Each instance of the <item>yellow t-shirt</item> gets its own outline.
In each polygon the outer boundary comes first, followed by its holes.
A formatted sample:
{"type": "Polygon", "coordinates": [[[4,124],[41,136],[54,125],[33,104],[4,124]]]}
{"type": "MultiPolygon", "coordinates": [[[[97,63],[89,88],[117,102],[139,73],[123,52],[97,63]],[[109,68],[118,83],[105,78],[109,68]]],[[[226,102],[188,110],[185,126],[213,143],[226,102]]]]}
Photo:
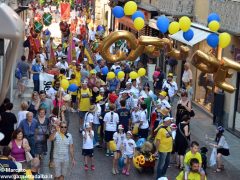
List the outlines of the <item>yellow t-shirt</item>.
{"type": "Polygon", "coordinates": [[[83,90],[85,89],[80,89],[78,92],[79,106],[79,110],[82,111],[88,111],[90,107],[90,99],[92,95],[92,93],[89,89],[88,87],[87,89],[83,90]]]}
{"type": "Polygon", "coordinates": [[[184,160],[184,164],[190,165],[190,160],[194,158],[198,159],[199,163],[202,164],[202,158],[200,153],[198,152],[195,154],[194,154],[190,151],[186,153],[184,160]]]}
{"type": "Polygon", "coordinates": [[[60,75],[59,73],[58,78],[61,82],[62,79],[67,79],[65,75],[61,74],[60,75]]]}
{"type": "Polygon", "coordinates": [[[160,152],[172,152],[173,144],[173,140],[170,134],[168,134],[172,132],[171,131],[170,127],[167,127],[167,131],[166,129],[162,127],[162,128],[159,129],[156,137],[156,140],[160,140],[160,142],[158,150],[160,152]]]}
{"type": "MultiPolygon", "coordinates": [[[[188,180],[201,180],[201,175],[199,173],[195,173],[191,172],[188,174],[188,180]]],[[[184,180],[184,173],[182,170],[176,178],[176,180],[184,180]]],[[[207,178],[205,175],[205,180],[207,180],[207,178]]]]}
{"type": "MultiPolygon", "coordinates": [[[[74,84],[76,84],[78,87],[78,83],[76,79],[70,79],[69,81],[69,85],[74,84]]],[[[71,92],[70,90],[70,94],[73,95],[77,95],[78,93],[77,92],[79,91],[71,92]]]]}
{"type": "Polygon", "coordinates": [[[69,65],[69,69],[73,71],[73,73],[76,69],[76,66],[71,64],[69,65]]]}
{"type": "Polygon", "coordinates": [[[80,86],[81,84],[81,72],[79,71],[74,70],[76,71],[74,71],[75,77],[76,81],[77,79],[78,84],[76,85],[80,86]]]}

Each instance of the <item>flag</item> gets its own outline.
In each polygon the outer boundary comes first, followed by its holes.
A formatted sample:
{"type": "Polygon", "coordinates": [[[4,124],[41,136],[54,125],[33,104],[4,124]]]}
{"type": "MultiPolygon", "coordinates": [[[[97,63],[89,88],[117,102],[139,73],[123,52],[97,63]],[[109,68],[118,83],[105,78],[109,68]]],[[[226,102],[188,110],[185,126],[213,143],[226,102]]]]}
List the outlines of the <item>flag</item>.
{"type": "Polygon", "coordinates": [[[40,81],[40,90],[44,90],[46,91],[52,87],[52,82],[54,79],[54,75],[46,73],[40,73],[40,77],[39,75],[40,81]]]}
{"type": "Polygon", "coordinates": [[[68,20],[70,17],[70,3],[62,3],[60,4],[61,14],[61,19],[64,20],[68,20]]]}
{"type": "Polygon", "coordinates": [[[52,67],[56,64],[56,59],[53,47],[53,45],[54,44],[50,43],[50,58],[48,62],[48,66],[51,68],[52,67]]]}
{"type": "Polygon", "coordinates": [[[68,56],[67,54],[68,63],[70,63],[73,61],[71,60],[76,60],[76,56],[75,43],[73,40],[72,34],[71,32],[69,37],[68,44],[69,44],[68,51],[68,56]]]}

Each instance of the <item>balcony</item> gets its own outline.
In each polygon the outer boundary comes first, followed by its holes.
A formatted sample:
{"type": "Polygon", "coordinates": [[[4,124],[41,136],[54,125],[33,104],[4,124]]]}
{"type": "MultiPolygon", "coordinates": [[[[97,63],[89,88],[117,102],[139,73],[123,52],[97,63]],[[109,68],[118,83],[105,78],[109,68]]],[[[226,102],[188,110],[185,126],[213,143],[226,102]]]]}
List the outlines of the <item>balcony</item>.
{"type": "Polygon", "coordinates": [[[227,1],[211,0],[210,1],[210,8],[210,12],[215,12],[219,14],[221,18],[221,31],[226,31],[236,35],[240,36],[240,1],[236,1],[231,0],[227,1]]]}

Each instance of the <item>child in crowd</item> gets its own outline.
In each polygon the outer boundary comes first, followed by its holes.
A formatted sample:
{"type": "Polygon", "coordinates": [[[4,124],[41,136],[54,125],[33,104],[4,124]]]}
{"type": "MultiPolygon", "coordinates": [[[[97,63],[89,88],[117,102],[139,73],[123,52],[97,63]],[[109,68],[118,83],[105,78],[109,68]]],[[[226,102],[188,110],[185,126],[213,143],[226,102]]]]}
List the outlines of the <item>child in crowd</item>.
{"type": "Polygon", "coordinates": [[[186,153],[184,160],[185,170],[185,179],[188,179],[188,175],[190,171],[190,163],[191,159],[195,158],[198,159],[200,165],[199,166],[199,172],[201,175],[201,180],[204,180],[205,178],[205,173],[202,167],[202,158],[200,153],[199,152],[199,145],[196,141],[192,141],[190,148],[190,151],[186,153]]]}
{"type": "Polygon", "coordinates": [[[138,123],[139,123],[140,115],[140,113],[139,108],[137,104],[135,104],[133,110],[131,114],[131,120],[132,118],[131,126],[133,130],[135,124],[138,123]]]}
{"type": "Polygon", "coordinates": [[[82,154],[84,157],[84,168],[86,172],[88,169],[88,161],[90,162],[91,166],[91,170],[95,170],[95,167],[93,163],[93,144],[94,132],[91,127],[89,123],[86,123],[85,126],[85,128],[83,132],[82,131],[83,139],[83,143],[82,154]]]}
{"type": "Polygon", "coordinates": [[[118,160],[121,156],[121,150],[123,147],[123,143],[126,138],[126,134],[124,133],[124,129],[123,125],[119,124],[121,125],[118,125],[118,132],[115,132],[113,136],[113,140],[114,140],[117,146],[117,150],[114,152],[113,165],[112,172],[114,175],[119,173],[118,168],[118,163],[117,165],[118,160]]]}
{"type": "Polygon", "coordinates": [[[89,123],[89,124],[92,128],[92,124],[93,122],[96,109],[96,106],[95,105],[91,105],[88,112],[86,113],[84,118],[83,129],[87,128],[86,127],[86,124],[89,123]]]}
{"type": "Polygon", "coordinates": [[[131,131],[128,131],[127,133],[127,137],[123,143],[123,156],[126,160],[125,159],[125,164],[126,164],[122,171],[122,174],[124,174],[128,176],[129,176],[130,166],[132,162],[133,157],[135,153],[136,144],[134,140],[132,139],[132,135],[131,131]]]}
{"type": "MultiPolygon", "coordinates": [[[[70,91],[72,102],[71,100],[71,104],[72,112],[76,112],[76,110],[75,110],[77,106],[76,102],[77,104],[77,95],[78,91],[72,92],[70,91]]],[[[71,79],[69,81],[69,85],[73,84],[78,85],[78,82],[76,78],[75,74],[71,74],[71,78],[70,76],[71,79]]]]}

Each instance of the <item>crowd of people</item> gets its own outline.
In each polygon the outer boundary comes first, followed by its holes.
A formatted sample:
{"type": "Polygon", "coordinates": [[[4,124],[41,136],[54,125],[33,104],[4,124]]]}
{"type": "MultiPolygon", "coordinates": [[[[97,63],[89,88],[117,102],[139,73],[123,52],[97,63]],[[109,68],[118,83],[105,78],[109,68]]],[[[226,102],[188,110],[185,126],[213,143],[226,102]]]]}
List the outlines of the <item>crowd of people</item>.
{"type": "MultiPolygon", "coordinates": [[[[38,52],[34,54],[35,58],[23,56],[17,66],[21,72],[21,76],[18,80],[20,98],[23,94],[30,77],[33,77],[34,89],[30,100],[21,102],[17,117],[12,113],[13,105],[7,97],[1,106],[0,132],[4,134],[0,144],[3,148],[3,153],[0,162],[4,159],[11,161],[10,167],[14,169],[21,167],[26,170],[31,163],[33,176],[39,168],[39,161],[49,153],[49,167],[54,169],[56,179],[64,179],[67,175],[70,161],[75,167],[74,147],[73,138],[68,129],[69,125],[74,121],[71,117],[73,113],[78,113],[79,121],[79,131],[82,136],[82,142],[83,167],[86,171],[95,170],[94,157],[94,148],[106,148],[106,157],[113,157],[112,172],[115,175],[119,174],[118,160],[124,158],[124,165],[121,169],[121,173],[127,176],[131,174],[132,161],[138,148],[138,140],[143,138],[154,146],[152,153],[158,162],[157,169],[157,179],[165,176],[170,163],[170,158],[175,160],[177,168],[182,171],[176,179],[187,179],[191,176],[203,180],[207,177],[203,166],[204,162],[199,151],[199,143],[191,140],[190,122],[194,114],[191,103],[192,95],[192,73],[187,62],[184,66],[184,71],[182,79],[183,84],[180,89],[174,79],[174,74],[170,72],[166,75],[158,66],[153,74],[153,87],[146,76],[131,79],[129,75],[131,71],[144,67],[140,60],[138,64],[125,61],[113,63],[106,62],[97,50],[94,53],[94,59],[92,65],[84,54],[84,47],[86,43],[91,47],[97,36],[93,28],[88,28],[86,22],[80,25],[85,31],[75,31],[75,44],[78,51],[76,58],[69,63],[67,59],[67,52],[69,48],[62,46],[66,41],[58,45],[55,51],[56,65],[50,66],[49,51],[43,42],[38,52]],[[50,70],[57,71],[49,89],[41,89],[40,82],[40,74],[50,70]],[[68,81],[69,86],[76,85],[78,89],[72,90],[62,88],[64,80],[68,81]],[[106,69],[117,74],[111,79],[102,71],[106,69]],[[122,70],[126,76],[119,80],[117,73],[122,70]],[[173,105],[177,103],[175,114],[173,105]],[[112,148],[112,143],[116,144],[116,148],[112,148]],[[14,166],[13,162],[17,162],[18,167],[14,166]]],[[[220,157],[229,155],[229,147],[223,135],[224,128],[218,127],[214,146],[217,150],[217,167],[216,172],[220,172],[224,167],[220,157]]],[[[117,48],[112,45],[112,53],[116,52],[117,48]]],[[[111,28],[108,33],[112,32],[111,28]]]]}

